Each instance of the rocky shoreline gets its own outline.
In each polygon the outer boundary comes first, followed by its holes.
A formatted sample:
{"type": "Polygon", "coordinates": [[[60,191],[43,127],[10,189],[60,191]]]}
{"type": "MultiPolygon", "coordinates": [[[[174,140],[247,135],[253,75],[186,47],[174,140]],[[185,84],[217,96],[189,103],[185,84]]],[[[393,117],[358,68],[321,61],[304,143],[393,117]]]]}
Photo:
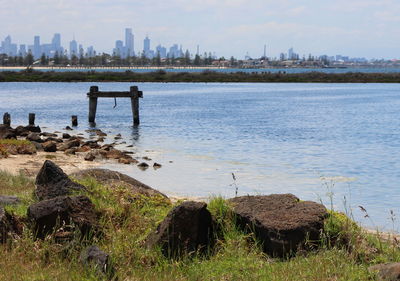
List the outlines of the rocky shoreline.
{"type": "MultiPolygon", "coordinates": [[[[134,146],[128,145],[126,150],[117,149],[118,141],[122,138],[120,134],[110,137],[104,132],[99,129],[90,129],[85,131],[90,135],[88,139],[82,136],[82,133],[73,134],[74,130],[68,125],[63,132],[58,131],[52,132],[43,132],[39,126],[19,126],[15,128],[5,125],[0,125],[0,140],[10,140],[9,142],[3,142],[0,146],[0,158],[6,158],[10,155],[33,155],[43,153],[50,159],[53,152],[55,159],[61,153],[68,156],[76,156],[86,162],[103,163],[107,161],[128,165],[134,165],[143,170],[147,170],[151,165],[154,169],[158,169],[163,166],[146,156],[142,157],[135,157],[134,152],[128,149],[134,146]],[[29,142],[13,143],[11,140],[25,140],[29,142]]],[[[87,163],[88,167],[98,165],[87,163]]],[[[67,157],[61,157],[65,161],[67,157]]]]}

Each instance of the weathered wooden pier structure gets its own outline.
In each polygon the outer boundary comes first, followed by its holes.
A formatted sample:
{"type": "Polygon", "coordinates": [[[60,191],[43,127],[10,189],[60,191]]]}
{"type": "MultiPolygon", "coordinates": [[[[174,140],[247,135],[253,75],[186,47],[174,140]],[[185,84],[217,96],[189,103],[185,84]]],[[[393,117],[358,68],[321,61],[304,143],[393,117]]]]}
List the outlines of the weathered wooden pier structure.
{"type": "Polygon", "coordinates": [[[131,86],[129,91],[123,91],[119,92],[113,91],[99,91],[98,86],[91,86],[89,93],[87,93],[89,100],[89,114],[88,118],[90,123],[94,123],[95,121],[97,106],[97,102],[98,98],[131,98],[131,103],[133,119],[133,125],[139,125],[140,121],[139,116],[139,98],[143,97],[142,91],[139,91],[137,86],[131,86]]]}

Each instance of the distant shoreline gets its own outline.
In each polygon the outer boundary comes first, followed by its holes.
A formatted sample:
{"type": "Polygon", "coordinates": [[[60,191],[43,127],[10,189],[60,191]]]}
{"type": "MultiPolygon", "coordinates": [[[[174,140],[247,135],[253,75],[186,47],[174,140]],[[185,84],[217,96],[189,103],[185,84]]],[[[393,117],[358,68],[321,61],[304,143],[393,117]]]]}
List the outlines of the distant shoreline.
{"type": "Polygon", "coordinates": [[[108,71],[96,71],[88,69],[85,71],[67,71],[63,72],[51,71],[41,71],[30,69],[23,71],[6,71],[0,72],[0,82],[175,82],[198,83],[210,83],[214,82],[225,83],[400,83],[400,72],[384,73],[370,73],[358,72],[336,73],[329,73],[313,71],[300,73],[274,72],[268,72],[267,68],[265,72],[246,72],[242,71],[234,72],[218,72],[208,68],[200,72],[188,72],[184,71],[176,72],[170,72],[160,69],[156,69],[150,72],[144,72],[126,71],[122,72],[108,71]]]}

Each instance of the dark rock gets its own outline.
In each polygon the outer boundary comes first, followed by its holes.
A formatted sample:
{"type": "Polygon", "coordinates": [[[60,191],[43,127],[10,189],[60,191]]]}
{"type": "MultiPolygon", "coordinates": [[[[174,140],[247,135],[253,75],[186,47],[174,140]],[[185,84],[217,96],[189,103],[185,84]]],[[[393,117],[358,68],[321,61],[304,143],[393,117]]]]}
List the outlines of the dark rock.
{"type": "Polygon", "coordinates": [[[16,196],[12,196],[0,195],[0,206],[12,205],[16,205],[16,204],[20,203],[20,199],[16,196]]]}
{"type": "Polygon", "coordinates": [[[25,126],[24,129],[31,132],[37,133],[41,133],[41,130],[39,126],[29,125],[27,126],[25,126]]]}
{"type": "Polygon", "coordinates": [[[53,133],[45,132],[40,133],[41,136],[48,137],[58,137],[58,135],[53,133]]]}
{"type": "Polygon", "coordinates": [[[71,138],[71,135],[67,133],[63,133],[62,136],[63,139],[67,139],[71,138]]]}
{"type": "Polygon", "coordinates": [[[152,159],[146,156],[142,157],[143,160],[151,161],[152,159]]]}
{"type": "Polygon", "coordinates": [[[96,158],[94,154],[89,152],[89,153],[86,154],[84,158],[84,160],[88,161],[92,161],[96,158]]]}
{"type": "Polygon", "coordinates": [[[62,143],[63,141],[63,140],[58,138],[52,137],[47,137],[45,140],[44,138],[44,142],[52,141],[58,143],[62,143]]]}
{"type": "Polygon", "coordinates": [[[75,154],[77,150],[77,148],[69,148],[71,149],[66,149],[64,152],[65,154],[70,155],[75,155],[75,154]]]}
{"type": "Polygon", "coordinates": [[[91,267],[94,266],[97,270],[103,273],[112,275],[114,270],[111,265],[110,262],[109,255],[102,251],[96,246],[91,246],[82,251],[80,258],[81,262],[87,267],[91,267]]]}
{"type": "Polygon", "coordinates": [[[81,190],[85,190],[85,187],[81,185],[70,180],[66,174],[56,164],[49,160],[46,160],[43,165],[36,178],[36,188],[35,192],[39,200],[43,200],[53,198],[60,196],[69,195],[73,191],[81,190]]]}
{"type": "Polygon", "coordinates": [[[25,137],[30,134],[30,131],[28,130],[23,126],[19,126],[17,127],[16,127],[15,131],[18,136],[25,137]]]}
{"type": "Polygon", "coordinates": [[[29,133],[29,135],[27,135],[26,140],[33,141],[40,143],[44,142],[43,141],[40,136],[39,133],[35,133],[33,132],[34,133],[29,133]]]}
{"type": "Polygon", "coordinates": [[[110,149],[106,156],[109,159],[117,159],[124,158],[125,154],[121,151],[117,149],[110,149]]]}
{"type": "Polygon", "coordinates": [[[80,141],[79,139],[71,137],[67,142],[58,144],[57,150],[64,151],[71,148],[75,147],[79,147],[81,142],[80,141]]]}
{"type": "Polygon", "coordinates": [[[0,139],[16,139],[17,135],[15,131],[15,130],[8,126],[4,125],[0,125],[0,139]]]}
{"type": "Polygon", "coordinates": [[[150,166],[146,163],[144,162],[143,162],[137,165],[140,169],[145,170],[150,166]]]}
{"type": "Polygon", "coordinates": [[[131,163],[131,159],[125,158],[120,158],[118,161],[119,163],[124,164],[130,164],[131,163]]]}
{"type": "Polygon", "coordinates": [[[79,179],[83,179],[88,177],[92,177],[102,184],[109,186],[116,186],[114,187],[122,186],[126,186],[131,189],[135,193],[142,194],[148,196],[161,196],[165,198],[169,198],[167,196],[145,184],[133,178],[121,173],[114,171],[106,169],[87,169],[71,175],[75,178],[79,179]]]}
{"type": "Polygon", "coordinates": [[[98,137],[97,141],[100,142],[104,142],[104,137],[98,137]]]}
{"type": "Polygon", "coordinates": [[[46,152],[56,152],[57,150],[57,145],[56,145],[57,143],[53,141],[48,141],[44,143],[43,144],[43,150],[46,152]]]}
{"type": "Polygon", "coordinates": [[[153,165],[154,170],[155,169],[158,169],[162,167],[162,165],[158,163],[155,162],[153,165]]]}
{"type": "Polygon", "coordinates": [[[70,226],[74,225],[81,231],[82,235],[87,235],[96,230],[97,224],[97,217],[94,208],[94,206],[88,197],[84,196],[60,196],[55,198],[38,202],[29,206],[28,211],[28,218],[33,224],[34,232],[37,238],[44,239],[49,234],[53,233],[59,228],[65,226],[70,226]]]}
{"type": "Polygon", "coordinates": [[[85,145],[82,146],[78,148],[76,148],[76,152],[87,152],[91,150],[91,148],[89,146],[85,145]]]}
{"type": "Polygon", "coordinates": [[[13,235],[13,234],[17,235],[21,235],[23,230],[22,224],[19,222],[17,218],[8,213],[0,206],[0,243],[5,243],[9,237],[13,235]]]}
{"type": "Polygon", "coordinates": [[[387,264],[380,264],[369,267],[368,270],[371,272],[377,273],[378,280],[383,281],[396,281],[400,280],[400,263],[389,263],[387,264]]]}
{"type": "Polygon", "coordinates": [[[66,126],[65,129],[66,130],[73,130],[70,126],[66,126]]]}
{"type": "Polygon", "coordinates": [[[34,141],[31,141],[31,142],[35,147],[37,151],[43,151],[43,147],[42,144],[34,141]]]}
{"type": "Polygon", "coordinates": [[[186,254],[201,253],[205,253],[207,249],[213,246],[213,236],[212,218],[210,213],[207,209],[207,204],[199,202],[187,201],[171,210],[164,220],[159,224],[156,231],[150,234],[146,240],[146,243],[148,247],[160,246],[163,254],[168,257],[176,258],[186,254]]]}
{"type": "Polygon", "coordinates": [[[100,146],[97,142],[98,141],[89,140],[91,141],[87,141],[82,144],[82,146],[88,146],[93,149],[97,149],[101,147],[100,146]]]}
{"type": "Polygon", "coordinates": [[[291,194],[274,194],[267,196],[248,196],[238,197],[228,200],[232,203],[234,213],[237,218],[237,223],[244,229],[250,232],[254,232],[256,236],[262,243],[265,252],[273,256],[284,257],[294,253],[305,244],[306,240],[310,245],[314,242],[320,240],[320,234],[323,229],[324,221],[327,215],[327,211],[323,205],[314,202],[306,201],[301,201],[295,196],[291,194]]]}

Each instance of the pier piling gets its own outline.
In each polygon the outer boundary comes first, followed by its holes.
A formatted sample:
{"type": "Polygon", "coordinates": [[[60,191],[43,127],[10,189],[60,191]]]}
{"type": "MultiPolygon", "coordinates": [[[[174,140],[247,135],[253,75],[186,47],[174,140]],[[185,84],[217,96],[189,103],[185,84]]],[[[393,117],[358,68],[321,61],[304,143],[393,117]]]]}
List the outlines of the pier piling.
{"type": "Polygon", "coordinates": [[[29,122],[28,121],[29,125],[34,126],[35,124],[35,113],[29,113],[29,118],[28,116],[29,122]]]}
{"type": "Polygon", "coordinates": [[[76,115],[72,115],[71,118],[72,126],[74,127],[78,126],[78,116],[76,115]]]}
{"type": "Polygon", "coordinates": [[[11,117],[9,113],[7,111],[5,114],[4,112],[3,119],[3,124],[7,126],[10,126],[11,122],[11,117]]]}
{"type": "Polygon", "coordinates": [[[130,91],[124,92],[113,92],[115,91],[107,92],[100,92],[98,86],[91,86],[89,93],[86,94],[89,98],[89,114],[88,118],[90,123],[94,123],[95,121],[97,106],[97,98],[131,98],[131,106],[133,118],[133,125],[137,126],[140,124],[139,111],[139,98],[143,97],[142,91],[139,91],[137,86],[130,87],[130,91]]]}

